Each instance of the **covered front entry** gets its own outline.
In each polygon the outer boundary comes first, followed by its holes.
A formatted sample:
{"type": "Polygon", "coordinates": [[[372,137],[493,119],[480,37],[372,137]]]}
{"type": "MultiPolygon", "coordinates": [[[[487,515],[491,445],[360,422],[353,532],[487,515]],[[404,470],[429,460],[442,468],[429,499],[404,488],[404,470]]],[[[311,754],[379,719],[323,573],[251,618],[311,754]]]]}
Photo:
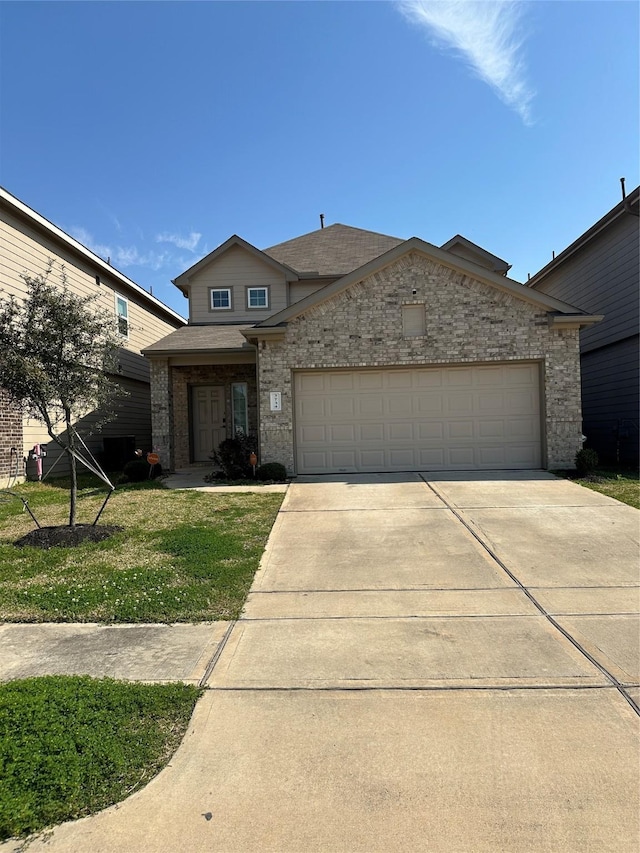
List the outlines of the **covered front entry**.
{"type": "Polygon", "coordinates": [[[226,437],[225,398],[225,386],[193,386],[191,396],[193,443],[193,462],[205,462],[210,460],[213,451],[226,437]]]}
{"type": "Polygon", "coordinates": [[[450,366],[318,371],[295,371],[294,376],[296,457],[298,474],[433,470],[534,469],[542,466],[540,382],[540,365],[533,362],[503,363],[450,366]]]}

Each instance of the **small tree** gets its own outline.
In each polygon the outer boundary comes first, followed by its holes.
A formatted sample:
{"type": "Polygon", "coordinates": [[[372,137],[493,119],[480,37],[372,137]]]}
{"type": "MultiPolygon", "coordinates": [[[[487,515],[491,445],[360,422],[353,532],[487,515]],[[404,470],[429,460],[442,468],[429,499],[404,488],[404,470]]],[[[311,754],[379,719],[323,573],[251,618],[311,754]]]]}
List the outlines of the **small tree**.
{"type": "MultiPolygon", "coordinates": [[[[59,445],[68,456],[71,477],[69,526],[76,526],[77,482],[76,453],[79,449],[77,436],[72,426],[77,419],[96,409],[104,409],[122,390],[108,376],[117,366],[118,339],[114,319],[94,306],[98,296],[78,297],[69,290],[64,266],[60,270],[60,287],[48,282],[54,265],[51,260],[45,272],[36,276],[22,274],[28,292],[22,303],[13,296],[0,300],[0,384],[29,415],[43,420],[50,438],[59,445]]],[[[103,420],[108,420],[110,416],[107,412],[103,420]]]]}

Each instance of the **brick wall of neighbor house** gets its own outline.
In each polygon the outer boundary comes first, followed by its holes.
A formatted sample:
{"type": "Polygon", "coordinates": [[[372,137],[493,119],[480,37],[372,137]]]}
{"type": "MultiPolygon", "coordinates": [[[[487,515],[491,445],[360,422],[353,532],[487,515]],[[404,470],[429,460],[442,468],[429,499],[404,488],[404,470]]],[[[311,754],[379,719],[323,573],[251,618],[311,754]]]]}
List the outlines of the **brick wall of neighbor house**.
{"type": "Polygon", "coordinates": [[[0,388],[0,488],[11,482],[16,475],[18,480],[23,479],[24,472],[23,455],[23,423],[22,412],[12,401],[6,391],[0,388]]]}
{"type": "Polygon", "coordinates": [[[196,385],[223,385],[225,389],[225,401],[227,437],[231,438],[233,429],[231,414],[232,410],[231,399],[231,384],[237,382],[246,382],[248,386],[248,416],[250,433],[257,434],[257,396],[256,371],[254,363],[253,364],[212,365],[171,367],[171,384],[173,400],[173,430],[174,442],[172,467],[178,468],[188,465],[191,460],[190,452],[189,393],[190,387],[196,385]]]}
{"type": "Polygon", "coordinates": [[[166,471],[173,467],[173,444],[171,438],[171,427],[173,415],[173,407],[170,392],[170,370],[167,358],[150,359],[151,393],[151,413],[153,440],[153,447],[160,457],[160,463],[166,471]]]}
{"type": "Polygon", "coordinates": [[[544,408],[547,468],[572,467],[575,453],[581,446],[580,381],[578,329],[551,330],[547,315],[534,305],[440,265],[414,252],[330,299],[311,308],[286,326],[284,341],[266,341],[259,351],[259,383],[261,391],[261,444],[263,461],[281,461],[290,470],[294,470],[292,394],[292,369],[440,364],[521,360],[537,360],[543,364],[544,408]],[[426,307],[426,334],[422,337],[405,339],[402,335],[401,304],[423,302],[426,307]],[[270,412],[269,391],[282,391],[282,412],[270,412]]]}

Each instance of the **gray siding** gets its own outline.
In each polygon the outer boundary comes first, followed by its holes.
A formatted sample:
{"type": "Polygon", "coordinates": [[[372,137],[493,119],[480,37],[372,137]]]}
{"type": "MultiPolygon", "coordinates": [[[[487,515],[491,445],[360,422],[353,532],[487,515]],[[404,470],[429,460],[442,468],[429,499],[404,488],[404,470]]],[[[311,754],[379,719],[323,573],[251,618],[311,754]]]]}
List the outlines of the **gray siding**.
{"type": "Polygon", "coordinates": [[[639,257],[638,218],[626,212],[584,247],[551,272],[535,289],[577,306],[588,313],[605,314],[605,319],[591,328],[581,331],[581,351],[585,352],[613,343],[638,333],[639,317],[638,283],[639,279],[639,257]]]}
{"type": "MultiPolygon", "coordinates": [[[[134,437],[136,446],[146,451],[152,450],[150,388],[149,383],[123,378],[118,383],[129,395],[116,399],[113,406],[114,418],[105,423],[100,428],[99,423],[103,416],[102,412],[94,411],[76,423],[76,428],[93,454],[102,462],[104,446],[102,441],[106,437],[117,437],[130,436],[134,437]]],[[[67,458],[59,452],[59,447],[47,436],[40,436],[40,441],[46,444],[48,454],[43,464],[45,474],[53,470],[53,477],[68,473],[67,458]]],[[[30,460],[27,464],[27,471],[30,478],[35,472],[35,467],[30,460]]],[[[79,466],[79,471],[86,471],[83,466],[79,466]]]]}
{"type": "Polygon", "coordinates": [[[603,462],[618,462],[631,465],[638,463],[640,392],[640,339],[637,334],[620,342],[583,354],[581,359],[583,414],[583,432],[587,437],[586,446],[595,449],[603,462]]]}

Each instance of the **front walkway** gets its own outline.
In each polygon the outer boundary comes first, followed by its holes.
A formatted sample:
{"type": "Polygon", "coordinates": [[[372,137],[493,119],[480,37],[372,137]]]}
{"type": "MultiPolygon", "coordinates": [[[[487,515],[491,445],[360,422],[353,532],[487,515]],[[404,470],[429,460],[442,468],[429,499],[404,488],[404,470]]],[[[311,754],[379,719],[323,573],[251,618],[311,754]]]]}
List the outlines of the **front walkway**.
{"type": "Polygon", "coordinates": [[[638,738],[638,512],[627,506],[542,472],[523,475],[380,476],[300,479],[289,488],[241,619],[227,637],[183,744],[168,767],[140,793],[97,816],[57,828],[46,842],[36,841],[28,850],[148,853],[211,853],[423,851],[449,853],[510,851],[615,851],[635,848],[640,836],[638,738]]]}

